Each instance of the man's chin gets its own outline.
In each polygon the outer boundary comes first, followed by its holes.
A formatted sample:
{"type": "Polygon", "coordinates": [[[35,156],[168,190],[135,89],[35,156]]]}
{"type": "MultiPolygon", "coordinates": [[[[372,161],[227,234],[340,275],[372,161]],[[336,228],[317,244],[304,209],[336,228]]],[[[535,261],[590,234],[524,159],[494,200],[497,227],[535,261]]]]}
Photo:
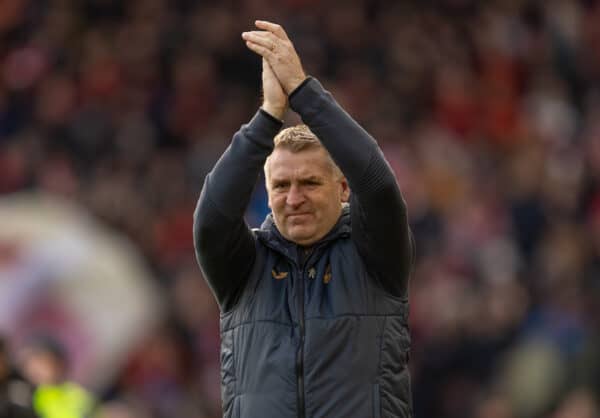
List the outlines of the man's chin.
{"type": "Polygon", "coordinates": [[[314,237],[314,233],[311,231],[307,231],[302,228],[293,228],[287,232],[289,233],[287,238],[291,241],[297,244],[302,245],[309,245],[315,242],[314,237]]]}

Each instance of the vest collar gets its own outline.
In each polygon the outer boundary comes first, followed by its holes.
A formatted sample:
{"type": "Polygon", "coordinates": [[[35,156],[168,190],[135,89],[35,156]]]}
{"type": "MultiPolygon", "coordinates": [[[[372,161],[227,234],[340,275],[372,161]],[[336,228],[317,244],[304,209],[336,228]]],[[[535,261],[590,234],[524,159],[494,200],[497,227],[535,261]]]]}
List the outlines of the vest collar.
{"type": "MultiPolygon", "coordinates": [[[[276,251],[281,253],[291,259],[296,261],[296,257],[298,245],[294,242],[290,241],[283,237],[277,228],[273,219],[272,213],[269,213],[262,224],[260,229],[255,230],[257,237],[266,245],[276,251]]],[[[351,229],[350,214],[350,208],[349,204],[344,204],[341,214],[337,222],[329,232],[320,240],[313,245],[314,249],[328,242],[341,238],[350,236],[351,229]]]]}

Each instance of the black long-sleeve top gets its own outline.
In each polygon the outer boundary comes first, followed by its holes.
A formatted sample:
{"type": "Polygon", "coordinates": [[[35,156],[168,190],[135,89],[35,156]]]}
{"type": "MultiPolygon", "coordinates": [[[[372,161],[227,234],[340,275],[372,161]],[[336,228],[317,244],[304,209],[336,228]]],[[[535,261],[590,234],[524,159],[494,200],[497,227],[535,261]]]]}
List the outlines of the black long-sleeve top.
{"type": "MultiPolygon", "coordinates": [[[[299,114],[303,121],[320,140],[347,179],[351,190],[350,203],[352,238],[361,256],[386,290],[397,296],[406,296],[408,279],[414,252],[405,204],[394,175],[375,140],[355,121],[346,113],[316,79],[309,77],[290,96],[290,107],[299,114]]],[[[235,298],[243,287],[255,259],[255,236],[246,224],[243,217],[255,184],[267,157],[273,151],[273,139],[283,124],[261,109],[249,123],[245,125],[235,134],[231,143],[205,180],[194,217],[194,238],[198,260],[205,276],[222,310],[227,311],[235,302],[235,298]]]]}

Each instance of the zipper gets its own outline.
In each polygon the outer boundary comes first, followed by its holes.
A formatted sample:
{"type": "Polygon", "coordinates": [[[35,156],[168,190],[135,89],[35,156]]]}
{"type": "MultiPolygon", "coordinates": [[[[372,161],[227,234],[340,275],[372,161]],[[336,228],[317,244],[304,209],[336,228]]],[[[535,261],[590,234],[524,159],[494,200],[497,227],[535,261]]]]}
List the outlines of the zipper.
{"type": "Polygon", "coordinates": [[[312,255],[317,251],[313,248],[307,252],[302,254],[301,266],[301,271],[299,283],[299,307],[298,305],[299,321],[300,343],[297,351],[296,362],[297,383],[298,389],[297,397],[298,409],[298,418],[305,418],[304,378],[304,355],[305,333],[305,312],[304,308],[305,286],[305,273],[308,262],[312,255]]]}
{"type": "Polygon", "coordinates": [[[299,321],[300,343],[297,351],[296,362],[297,384],[298,390],[297,394],[298,412],[298,418],[305,418],[304,380],[304,366],[303,362],[304,354],[305,332],[304,309],[304,266],[302,267],[299,283],[299,321]]]}
{"type": "Polygon", "coordinates": [[[379,384],[375,384],[372,386],[373,390],[373,417],[376,418],[380,418],[381,416],[380,395],[379,388],[379,384]]]}

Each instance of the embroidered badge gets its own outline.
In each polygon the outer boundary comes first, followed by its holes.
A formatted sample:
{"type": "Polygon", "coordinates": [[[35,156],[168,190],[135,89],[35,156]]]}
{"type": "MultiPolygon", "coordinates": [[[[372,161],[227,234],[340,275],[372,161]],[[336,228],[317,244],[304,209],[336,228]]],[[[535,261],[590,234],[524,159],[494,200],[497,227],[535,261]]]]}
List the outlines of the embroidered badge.
{"type": "Polygon", "coordinates": [[[329,283],[332,277],[330,264],[328,264],[326,268],[326,269],[325,273],[323,277],[323,281],[325,284],[329,283]]]}
{"type": "Polygon", "coordinates": [[[273,268],[272,270],[272,276],[277,280],[281,280],[287,277],[288,276],[288,272],[281,272],[277,273],[273,268]]]}

